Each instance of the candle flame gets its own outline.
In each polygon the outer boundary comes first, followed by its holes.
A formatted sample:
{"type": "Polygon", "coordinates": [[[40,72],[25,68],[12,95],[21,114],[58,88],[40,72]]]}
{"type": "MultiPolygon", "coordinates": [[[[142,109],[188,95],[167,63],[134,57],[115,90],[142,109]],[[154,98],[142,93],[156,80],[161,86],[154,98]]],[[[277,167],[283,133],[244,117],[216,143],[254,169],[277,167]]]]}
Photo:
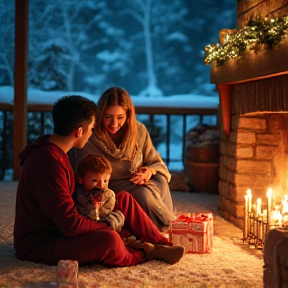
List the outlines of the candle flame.
{"type": "Polygon", "coordinates": [[[251,189],[247,189],[247,193],[248,197],[251,197],[252,193],[251,194],[251,189]]]}
{"type": "Polygon", "coordinates": [[[268,188],[267,195],[267,197],[271,197],[272,193],[272,188],[268,188]]]}

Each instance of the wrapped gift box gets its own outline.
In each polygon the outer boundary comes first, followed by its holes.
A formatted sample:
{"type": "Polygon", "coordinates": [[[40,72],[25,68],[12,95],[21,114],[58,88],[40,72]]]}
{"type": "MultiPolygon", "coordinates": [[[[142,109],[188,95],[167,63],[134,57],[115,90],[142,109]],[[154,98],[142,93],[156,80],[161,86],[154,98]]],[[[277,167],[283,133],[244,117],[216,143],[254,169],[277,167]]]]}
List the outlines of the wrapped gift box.
{"type": "Polygon", "coordinates": [[[214,230],[213,227],[213,216],[211,212],[204,212],[202,213],[178,213],[177,219],[173,220],[171,229],[169,233],[173,245],[180,245],[185,247],[186,253],[196,253],[200,254],[205,253],[212,253],[213,239],[214,230]]]}

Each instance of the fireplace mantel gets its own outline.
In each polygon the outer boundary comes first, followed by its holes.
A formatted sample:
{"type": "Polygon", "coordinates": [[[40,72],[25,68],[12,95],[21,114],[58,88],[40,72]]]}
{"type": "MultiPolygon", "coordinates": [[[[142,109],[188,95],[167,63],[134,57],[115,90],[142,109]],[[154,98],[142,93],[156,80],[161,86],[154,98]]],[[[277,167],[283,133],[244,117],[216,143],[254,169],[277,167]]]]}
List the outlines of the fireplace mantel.
{"type": "Polygon", "coordinates": [[[228,136],[230,132],[230,124],[231,94],[233,91],[233,86],[237,84],[265,79],[288,74],[288,41],[285,41],[285,43],[281,43],[276,47],[270,50],[261,50],[256,53],[253,51],[247,51],[240,59],[230,60],[226,61],[223,66],[217,66],[213,62],[211,66],[211,83],[216,84],[219,94],[222,111],[223,130],[228,136]]]}
{"type": "Polygon", "coordinates": [[[273,49],[269,50],[263,49],[257,52],[251,51],[246,51],[243,56],[238,59],[226,61],[223,66],[218,66],[213,62],[211,66],[211,83],[218,84],[229,84],[229,85],[268,78],[285,74],[288,74],[288,41],[285,41],[285,43],[281,43],[273,49]]]}

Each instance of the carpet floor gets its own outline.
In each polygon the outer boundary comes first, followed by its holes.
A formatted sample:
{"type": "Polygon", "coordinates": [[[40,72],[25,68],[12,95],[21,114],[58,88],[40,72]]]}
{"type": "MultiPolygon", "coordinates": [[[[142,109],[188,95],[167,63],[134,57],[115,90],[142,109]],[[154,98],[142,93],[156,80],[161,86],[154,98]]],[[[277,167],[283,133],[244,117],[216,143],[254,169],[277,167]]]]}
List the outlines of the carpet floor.
{"type": "MultiPolygon", "coordinates": [[[[103,288],[109,287],[142,288],[156,287],[161,288],[179,287],[184,288],[203,287],[217,287],[221,288],[232,287],[263,287],[263,261],[262,257],[252,252],[241,244],[241,230],[226,221],[218,215],[217,211],[219,199],[219,195],[210,195],[203,193],[172,192],[173,201],[178,211],[187,212],[196,212],[212,211],[214,218],[214,225],[213,250],[211,254],[186,254],[176,265],[170,265],[157,261],[151,261],[137,266],[120,268],[109,268],[99,265],[95,265],[79,268],[79,288],[92,288],[96,287],[103,288]]],[[[57,287],[55,281],[56,267],[20,261],[15,258],[13,247],[13,230],[15,201],[17,182],[2,181],[0,185],[0,288],[57,287]]]]}

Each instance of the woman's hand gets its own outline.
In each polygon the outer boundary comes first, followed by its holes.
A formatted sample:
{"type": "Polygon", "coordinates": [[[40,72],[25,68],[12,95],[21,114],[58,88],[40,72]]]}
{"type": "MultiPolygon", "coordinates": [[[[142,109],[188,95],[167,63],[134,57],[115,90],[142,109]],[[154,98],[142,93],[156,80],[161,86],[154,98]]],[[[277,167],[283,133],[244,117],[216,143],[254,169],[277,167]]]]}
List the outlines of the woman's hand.
{"type": "Polygon", "coordinates": [[[151,176],[152,178],[153,173],[151,169],[147,167],[140,167],[138,170],[130,180],[132,182],[136,185],[143,185],[150,181],[151,176]]]}

